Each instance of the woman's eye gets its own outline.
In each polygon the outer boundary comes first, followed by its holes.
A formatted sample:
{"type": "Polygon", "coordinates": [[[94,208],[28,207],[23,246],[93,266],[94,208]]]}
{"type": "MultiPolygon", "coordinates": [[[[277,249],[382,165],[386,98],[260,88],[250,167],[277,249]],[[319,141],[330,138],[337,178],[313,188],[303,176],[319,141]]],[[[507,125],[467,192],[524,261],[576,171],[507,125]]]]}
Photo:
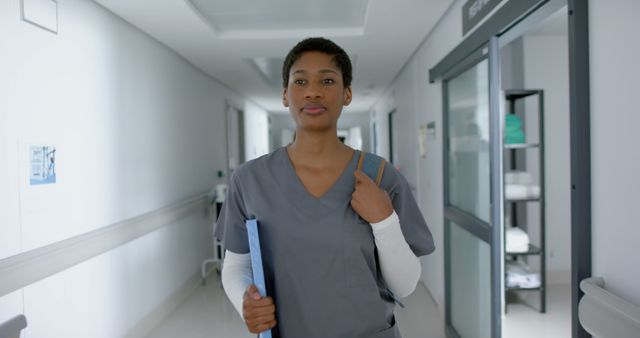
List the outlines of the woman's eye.
{"type": "Polygon", "coordinates": [[[294,83],[298,85],[303,85],[307,82],[306,81],[301,79],[296,79],[298,80],[294,80],[294,83]]]}
{"type": "Polygon", "coordinates": [[[324,79],[323,82],[325,84],[332,84],[336,82],[332,79],[324,79]]]}

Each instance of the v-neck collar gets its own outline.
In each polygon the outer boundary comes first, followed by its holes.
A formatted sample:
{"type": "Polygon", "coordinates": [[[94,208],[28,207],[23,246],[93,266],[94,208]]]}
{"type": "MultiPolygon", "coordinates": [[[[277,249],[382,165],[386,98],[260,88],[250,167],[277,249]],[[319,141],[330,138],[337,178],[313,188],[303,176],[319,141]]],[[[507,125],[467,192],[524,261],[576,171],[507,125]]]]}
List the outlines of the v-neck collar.
{"type": "Polygon", "coordinates": [[[348,164],[343,170],[339,177],[325,193],[321,197],[316,197],[307,190],[296,172],[285,146],[279,149],[283,169],[280,181],[280,185],[283,189],[286,197],[297,209],[313,217],[321,217],[350,201],[355,184],[355,180],[353,174],[357,165],[357,160],[359,156],[359,151],[355,150],[348,164]]]}

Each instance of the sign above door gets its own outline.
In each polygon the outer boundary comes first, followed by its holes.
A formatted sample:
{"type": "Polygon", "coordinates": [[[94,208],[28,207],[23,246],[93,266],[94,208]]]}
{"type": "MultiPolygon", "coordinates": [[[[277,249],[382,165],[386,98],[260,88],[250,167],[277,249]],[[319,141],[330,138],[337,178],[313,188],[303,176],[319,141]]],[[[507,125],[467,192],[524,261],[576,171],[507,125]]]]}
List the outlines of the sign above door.
{"type": "Polygon", "coordinates": [[[471,30],[489,14],[502,0],[468,0],[463,6],[462,10],[463,24],[463,35],[465,35],[471,30]]]}

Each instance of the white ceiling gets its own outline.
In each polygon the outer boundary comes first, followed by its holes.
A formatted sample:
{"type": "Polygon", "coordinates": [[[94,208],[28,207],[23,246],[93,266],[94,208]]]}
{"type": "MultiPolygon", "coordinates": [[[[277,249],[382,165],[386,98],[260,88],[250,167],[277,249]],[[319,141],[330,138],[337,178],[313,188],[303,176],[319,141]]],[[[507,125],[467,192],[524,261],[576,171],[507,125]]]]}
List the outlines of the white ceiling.
{"type": "Polygon", "coordinates": [[[280,70],[285,55],[299,40],[311,36],[322,36],[332,39],[346,50],[354,61],[353,101],[345,112],[365,112],[369,110],[454,0],[190,0],[93,0],[155,38],[187,59],[192,64],[271,112],[287,112],[280,102],[282,89],[280,70]]]}

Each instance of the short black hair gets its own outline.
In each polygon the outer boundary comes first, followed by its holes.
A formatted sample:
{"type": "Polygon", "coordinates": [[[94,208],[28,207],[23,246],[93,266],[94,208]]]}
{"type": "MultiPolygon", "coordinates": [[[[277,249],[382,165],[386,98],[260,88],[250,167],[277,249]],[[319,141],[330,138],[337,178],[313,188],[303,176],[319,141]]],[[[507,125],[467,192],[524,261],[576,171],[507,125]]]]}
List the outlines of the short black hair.
{"type": "Polygon", "coordinates": [[[333,61],[341,70],[343,82],[345,88],[351,86],[352,76],[352,66],[350,58],[343,49],[332,41],[321,37],[311,37],[303,40],[293,47],[286,57],[284,62],[282,71],[283,83],[283,88],[288,87],[289,73],[293,65],[300,57],[304,52],[321,52],[333,56],[333,61]]]}

